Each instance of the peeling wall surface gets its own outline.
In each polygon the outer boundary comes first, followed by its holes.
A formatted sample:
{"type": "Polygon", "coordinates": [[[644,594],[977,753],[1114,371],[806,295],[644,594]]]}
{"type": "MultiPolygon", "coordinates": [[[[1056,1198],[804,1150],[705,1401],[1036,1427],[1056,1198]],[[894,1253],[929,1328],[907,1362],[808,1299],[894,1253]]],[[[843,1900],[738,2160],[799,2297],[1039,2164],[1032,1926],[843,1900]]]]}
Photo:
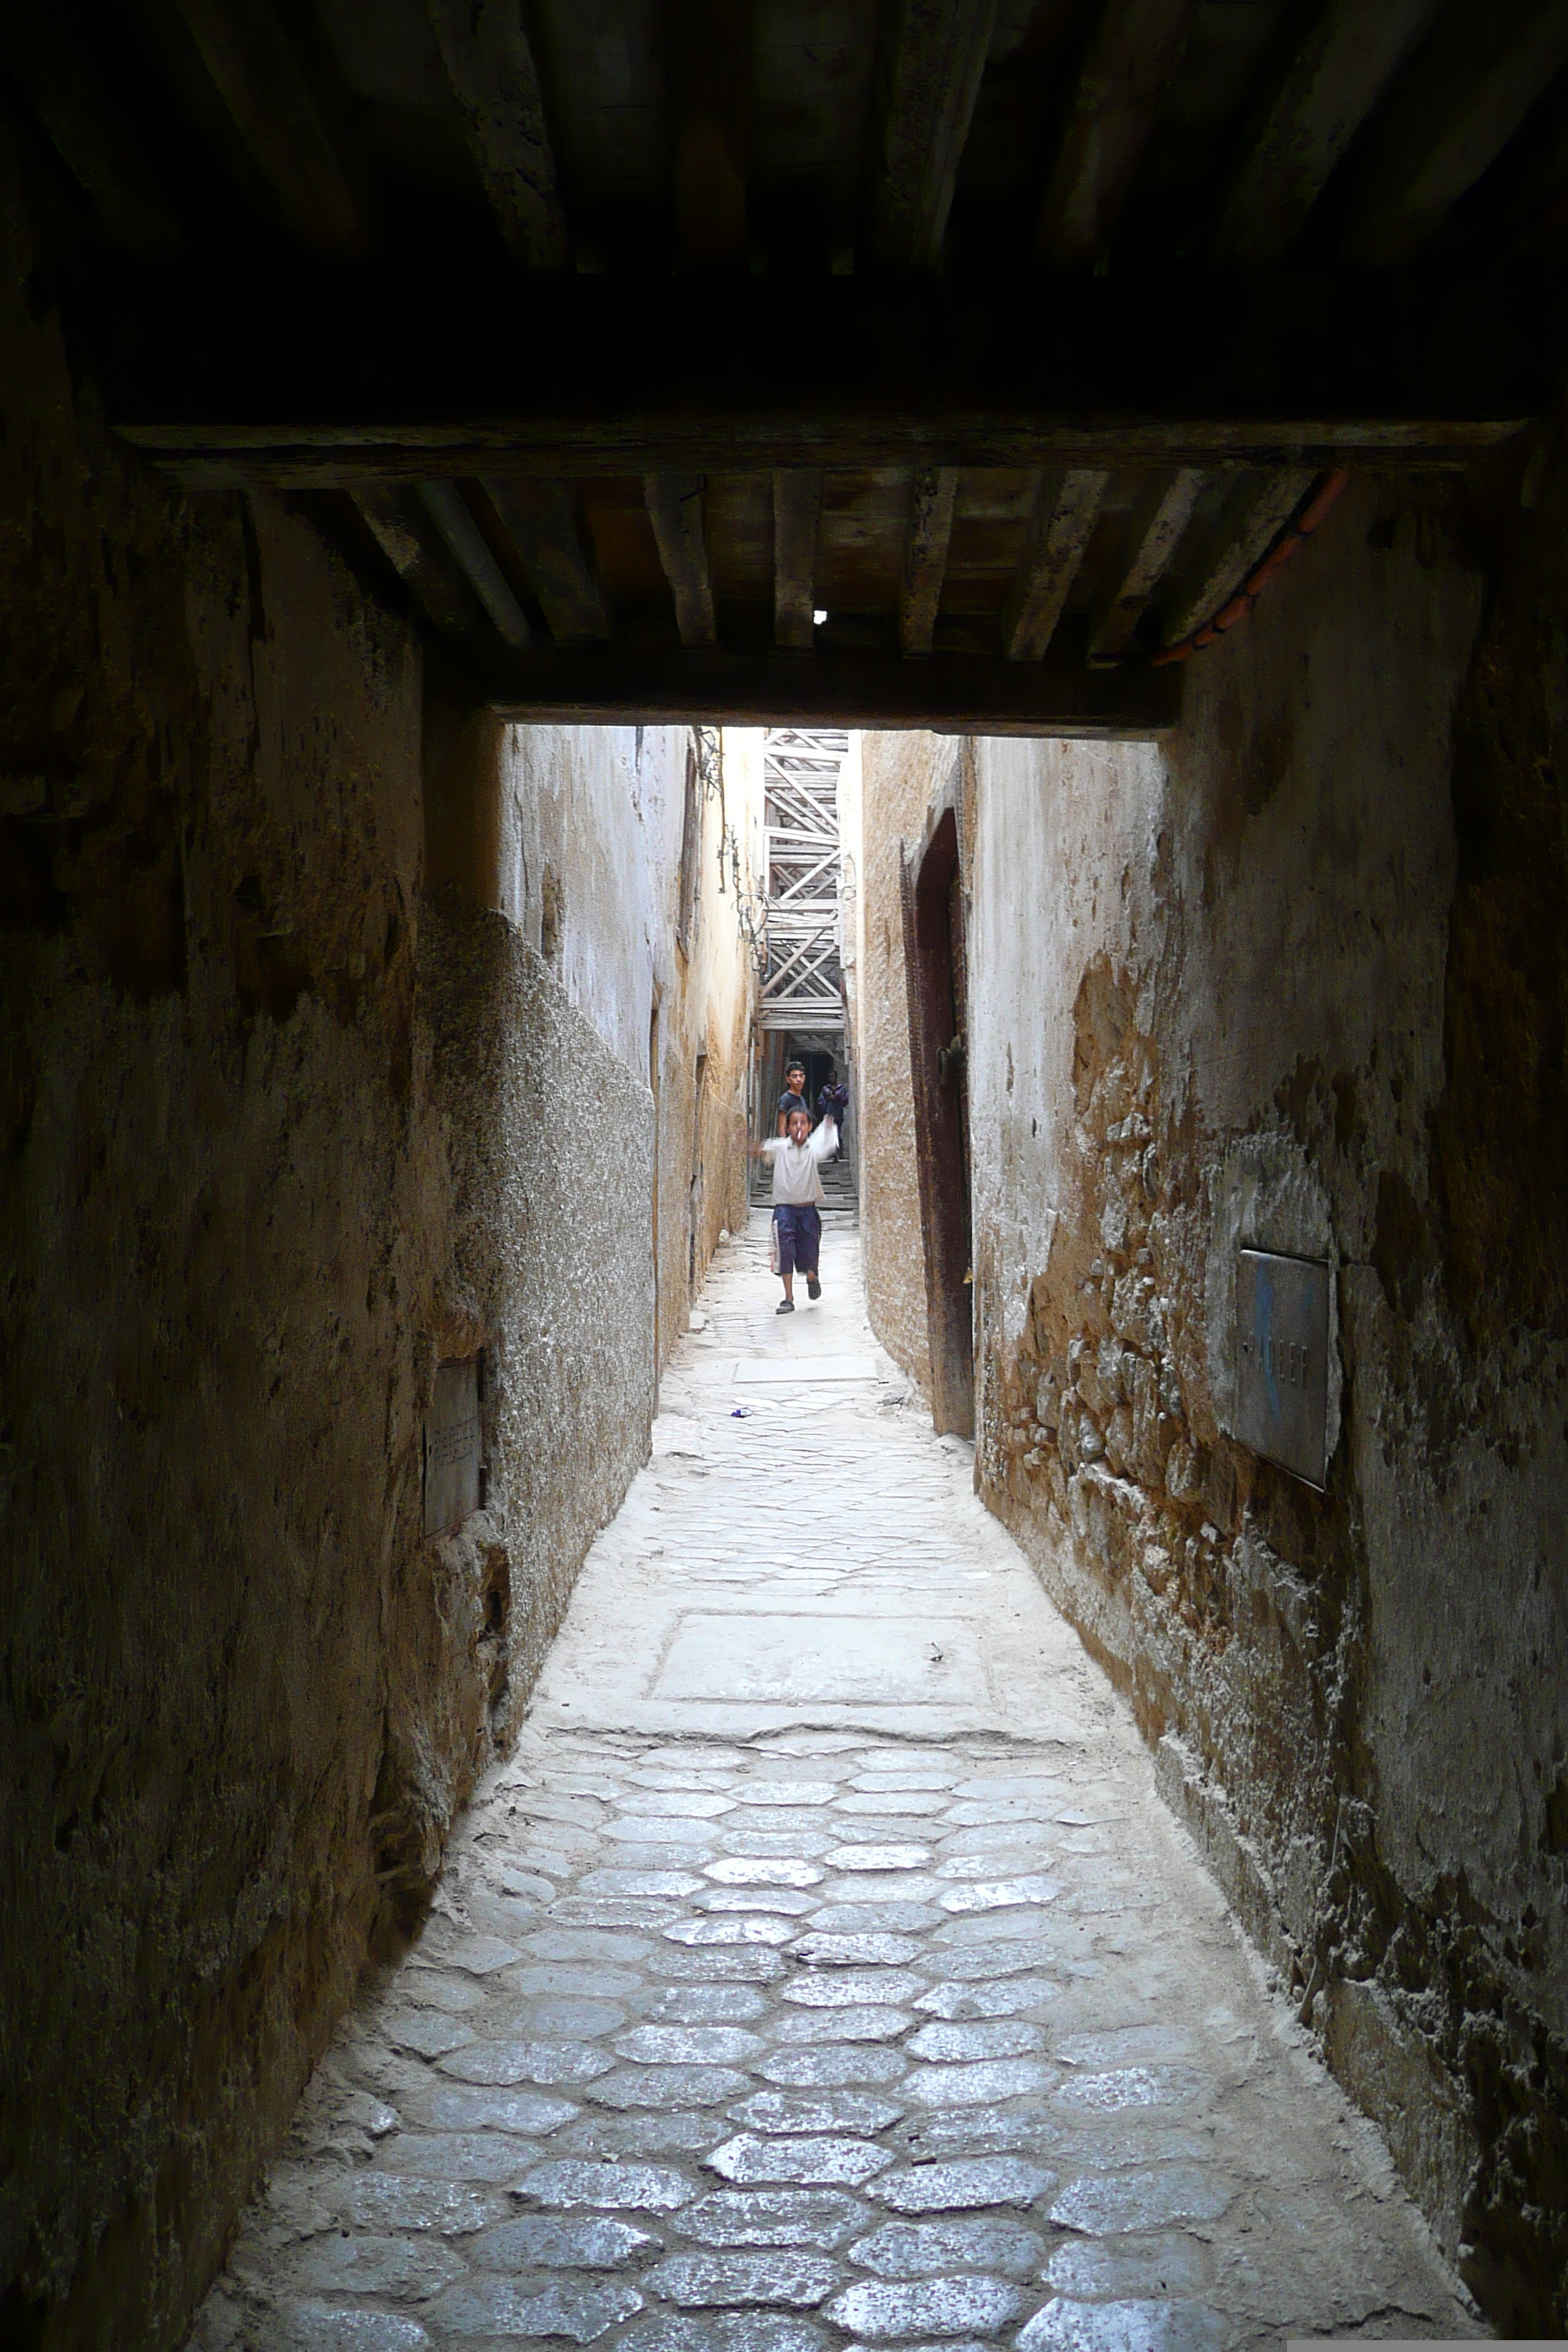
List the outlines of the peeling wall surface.
{"type": "Polygon", "coordinates": [[[1460,492],[1359,487],[1244,627],[1192,665],[1183,729],[1170,746],[981,743],[969,938],[981,1489],[1029,1548],[1051,1591],[1133,1698],[1168,1790],[1347,2084],[1381,2124],[1405,2178],[1485,2310],[1506,2333],[1562,2332],[1568,2242],[1568,1543],[1564,1543],[1568,1082],[1563,945],[1568,478],[1555,455],[1460,492]],[[1234,1281],[1241,1245],[1328,1262],[1332,1356],[1326,1494],[1236,1442],[1234,1281]]]}
{"type": "MultiPolygon", "coordinates": [[[[36,2347],[171,2345],[222,2255],[234,2216],[366,1962],[419,1915],[457,1806],[513,1727],[585,1548],[646,1455],[655,1386],[649,1007],[662,987],[672,1040],[716,1039],[710,1140],[740,1118],[748,982],[741,958],[702,963],[701,1000],[654,949],[680,862],[685,734],[643,745],[677,811],[639,809],[634,738],[497,742],[493,724],[441,729],[425,698],[418,641],[283,502],[216,494],[184,501],[109,445],[33,273],[27,219],[5,177],[0,277],[0,2337],[36,2347]],[[447,1536],[424,1534],[425,1445],[438,1364],[481,1356],[483,1504],[447,1536]]],[[[696,920],[719,940],[716,853],[696,877],[696,920]]],[[[729,1204],[715,1181],[704,1236],[729,1204]]]]}

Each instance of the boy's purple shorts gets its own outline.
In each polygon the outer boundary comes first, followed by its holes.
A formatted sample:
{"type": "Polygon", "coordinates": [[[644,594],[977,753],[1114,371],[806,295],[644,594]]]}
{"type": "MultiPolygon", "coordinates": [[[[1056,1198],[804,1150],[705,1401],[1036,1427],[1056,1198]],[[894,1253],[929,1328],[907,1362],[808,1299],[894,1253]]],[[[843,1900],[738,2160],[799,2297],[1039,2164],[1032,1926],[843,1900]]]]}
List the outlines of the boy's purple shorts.
{"type": "Polygon", "coordinates": [[[773,1211],[779,1246],[779,1268],[781,1275],[793,1273],[798,1267],[804,1274],[814,1275],[817,1272],[821,1228],[820,1212],[813,1205],[783,1205],[776,1206],[773,1211]]]}

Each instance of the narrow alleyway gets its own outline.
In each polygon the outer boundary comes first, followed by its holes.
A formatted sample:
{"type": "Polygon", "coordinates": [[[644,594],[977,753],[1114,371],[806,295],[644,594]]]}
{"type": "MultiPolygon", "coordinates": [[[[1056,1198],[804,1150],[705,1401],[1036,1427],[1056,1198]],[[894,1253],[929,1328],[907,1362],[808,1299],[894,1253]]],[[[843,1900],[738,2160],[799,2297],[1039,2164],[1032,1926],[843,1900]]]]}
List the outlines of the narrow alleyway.
{"type": "Polygon", "coordinates": [[[192,2340],[202,2352],[571,2341],[667,2352],[792,2352],[885,2343],[1188,2352],[1315,2333],[1476,2335],[1374,2138],[1308,2054],[1153,1790],[1151,1762],[1126,1713],[971,1488],[967,1448],[939,1440],[865,1324],[854,1232],[829,1233],[821,1307],[776,1320],[761,1213],[718,1257],[698,1321],[665,1379],[654,1459],[592,1552],[518,1746],[461,1823],[427,1930],[341,2032],[192,2340]]]}

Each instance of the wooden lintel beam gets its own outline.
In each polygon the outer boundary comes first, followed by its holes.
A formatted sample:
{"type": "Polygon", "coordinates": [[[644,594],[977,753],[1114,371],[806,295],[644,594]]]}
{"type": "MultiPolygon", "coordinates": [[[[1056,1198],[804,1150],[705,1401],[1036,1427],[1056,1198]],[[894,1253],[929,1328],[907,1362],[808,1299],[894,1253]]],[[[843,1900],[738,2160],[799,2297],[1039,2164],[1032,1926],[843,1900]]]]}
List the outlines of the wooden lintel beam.
{"type": "Polygon", "coordinates": [[[1042,485],[1028,545],[1015,581],[1004,618],[1003,645],[1009,661],[1033,661],[1046,654],[1092,532],[1109,477],[1104,470],[1073,468],[1042,485]]]}
{"type": "Polygon", "coordinates": [[[511,477],[504,481],[491,478],[482,484],[516,552],[558,645],[607,641],[612,633],[610,616],[598,574],[582,540],[568,485],[552,478],[511,477]]]}
{"type": "Polygon", "coordinates": [[[474,635],[481,619],[472,592],[429,514],[412,488],[393,485],[364,484],[353,490],[354,503],[381,551],[427,620],[440,634],[459,639],[474,635]]]}
{"type": "Polygon", "coordinates": [[[694,270],[743,266],[748,244],[747,152],[752,83],[752,11],[750,0],[666,0],[665,16],[677,241],[681,265],[694,270]]]}
{"type": "Polygon", "coordinates": [[[716,634],[715,614],[706,549],[704,523],[704,477],[696,473],[663,471],[644,476],[645,499],[662,565],[670,587],[682,646],[712,646],[716,634]]]}
{"type": "Polygon", "coordinates": [[[1037,258],[1047,266],[1068,268],[1090,267],[1106,254],[1185,37],[1191,16],[1191,0],[1103,0],[1091,35],[1036,229],[1037,258]]]}
{"type": "Polygon", "coordinates": [[[1090,627],[1089,653],[1090,663],[1114,663],[1124,655],[1155,589],[1190,522],[1205,476],[1201,468],[1184,468],[1156,477],[1133,511],[1120,557],[1090,627]]]}
{"type": "Polygon", "coordinates": [[[655,724],[697,719],[745,725],[805,725],[880,729],[927,728],[939,731],[1142,739],[1166,734],[1180,719],[1182,666],[1090,671],[1080,635],[1064,629],[1046,660],[1020,665],[992,657],[940,655],[914,664],[893,653],[869,656],[819,653],[808,664],[784,651],[752,655],[700,647],[658,655],[622,647],[540,654],[500,665],[467,665],[453,688],[520,720],[655,724]]]}
{"type": "Polygon", "coordinates": [[[414,285],[374,270],[261,284],[121,268],[84,295],[81,318],[116,426],[193,488],[253,480],[309,488],[397,478],[847,468],[1461,461],[1554,408],[1568,322],[1559,285],[1497,277],[1446,282],[1386,273],[1322,278],[1194,274],[1152,283],[1079,277],[970,290],[940,283],[715,279],[704,287],[701,333],[671,334],[668,286],[569,275],[414,285]]]}
{"type": "Polygon", "coordinates": [[[775,471],[773,481],[774,553],[774,640],[778,646],[797,652],[811,652],[814,640],[815,584],[821,478],[815,470],[775,471]]]}
{"type": "Polygon", "coordinates": [[[1277,259],[1289,249],[1335,167],[1409,46],[1433,15],[1434,0],[1328,0],[1291,58],[1235,177],[1215,235],[1214,257],[1220,266],[1254,266],[1277,259]]]}
{"type": "Polygon", "coordinates": [[[321,107],[271,0],[176,0],[180,14],[236,128],[266,182],[284,224],[305,247],[317,253],[350,257],[365,243],[359,204],[322,115],[321,107]]]}
{"type": "Polygon", "coordinates": [[[1174,646],[1215,617],[1266,554],[1310,489],[1314,477],[1310,468],[1286,468],[1261,478],[1246,477],[1227,499],[1193,569],[1191,579],[1163,617],[1163,635],[1165,645],[1174,646]]]}
{"type": "Polygon", "coordinates": [[[568,260],[567,233],[539,74],[517,0],[428,0],[428,12],[479,175],[507,247],[523,267],[535,269],[561,269],[568,260]]]}
{"type": "Polygon", "coordinates": [[[958,479],[957,467],[921,468],[914,479],[900,588],[899,623],[900,651],[907,656],[930,656],[945,574],[958,479]]]}
{"type": "Polygon", "coordinates": [[[889,0],[880,103],[873,131],[866,200],[869,257],[879,267],[903,271],[935,270],[939,266],[958,173],[994,26],[997,0],[889,0]]]}
{"type": "Polygon", "coordinates": [[[443,480],[421,483],[419,496],[450,553],[504,643],[514,649],[525,648],[532,642],[532,634],[525,615],[468,506],[454,483],[443,480]]]}

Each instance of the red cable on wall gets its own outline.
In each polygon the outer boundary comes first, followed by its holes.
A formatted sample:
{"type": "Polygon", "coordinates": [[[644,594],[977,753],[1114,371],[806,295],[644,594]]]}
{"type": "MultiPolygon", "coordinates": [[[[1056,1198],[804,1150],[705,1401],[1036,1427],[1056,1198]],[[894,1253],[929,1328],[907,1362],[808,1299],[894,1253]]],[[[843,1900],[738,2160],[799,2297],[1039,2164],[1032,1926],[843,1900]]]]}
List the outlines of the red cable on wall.
{"type": "Polygon", "coordinates": [[[1349,470],[1339,468],[1324,475],[1265,557],[1247,576],[1239,590],[1213,618],[1185,638],[1154,656],[1152,666],[1159,667],[1184,660],[1237,625],[1251,611],[1264,587],[1293,557],[1300,546],[1321,525],[1349,483],[1349,470]]]}

